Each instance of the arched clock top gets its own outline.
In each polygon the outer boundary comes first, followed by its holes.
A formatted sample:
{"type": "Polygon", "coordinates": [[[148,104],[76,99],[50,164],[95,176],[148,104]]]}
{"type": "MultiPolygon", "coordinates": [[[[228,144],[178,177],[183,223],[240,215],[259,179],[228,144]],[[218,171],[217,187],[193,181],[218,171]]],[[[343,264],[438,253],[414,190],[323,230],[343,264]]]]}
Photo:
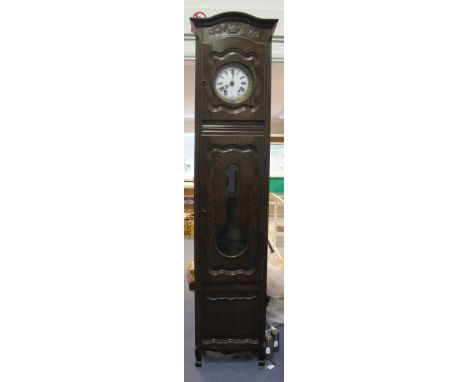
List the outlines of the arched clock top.
{"type": "Polygon", "coordinates": [[[257,28],[274,29],[278,21],[277,19],[270,19],[258,18],[252,15],[246,13],[240,12],[225,12],[206,18],[190,18],[191,23],[195,27],[210,27],[218,24],[224,22],[245,22],[257,28]]]}
{"type": "Polygon", "coordinates": [[[253,39],[262,39],[265,32],[271,37],[278,21],[275,19],[266,19],[260,18],[241,12],[226,12],[207,18],[189,18],[194,29],[197,35],[200,29],[208,29],[208,35],[213,38],[233,36],[231,37],[241,36],[253,39]]]}

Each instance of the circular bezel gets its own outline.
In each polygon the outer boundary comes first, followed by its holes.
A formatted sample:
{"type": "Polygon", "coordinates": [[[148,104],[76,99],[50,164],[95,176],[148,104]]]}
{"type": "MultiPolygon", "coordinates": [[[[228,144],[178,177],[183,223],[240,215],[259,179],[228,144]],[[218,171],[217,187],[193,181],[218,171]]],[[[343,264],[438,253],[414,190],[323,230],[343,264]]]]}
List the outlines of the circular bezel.
{"type": "Polygon", "coordinates": [[[211,84],[214,92],[219,98],[225,102],[232,104],[238,104],[243,102],[248,99],[251,95],[254,87],[254,83],[253,78],[249,69],[247,69],[244,65],[237,63],[227,63],[221,67],[216,71],[211,84]],[[232,67],[237,68],[243,71],[247,77],[249,82],[249,85],[244,95],[234,100],[230,98],[225,97],[219,93],[216,87],[216,80],[220,72],[226,69],[232,67]]]}

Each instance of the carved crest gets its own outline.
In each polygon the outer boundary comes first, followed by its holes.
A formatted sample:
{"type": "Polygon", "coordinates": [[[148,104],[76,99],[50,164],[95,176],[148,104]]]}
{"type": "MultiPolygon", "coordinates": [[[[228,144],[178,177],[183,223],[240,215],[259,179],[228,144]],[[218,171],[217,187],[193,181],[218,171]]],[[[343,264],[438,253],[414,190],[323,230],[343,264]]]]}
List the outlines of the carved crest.
{"type": "Polygon", "coordinates": [[[259,30],[247,24],[240,22],[228,22],[224,23],[221,23],[214,27],[209,30],[209,35],[214,37],[231,36],[243,36],[251,38],[259,38],[260,34],[259,30]]]}

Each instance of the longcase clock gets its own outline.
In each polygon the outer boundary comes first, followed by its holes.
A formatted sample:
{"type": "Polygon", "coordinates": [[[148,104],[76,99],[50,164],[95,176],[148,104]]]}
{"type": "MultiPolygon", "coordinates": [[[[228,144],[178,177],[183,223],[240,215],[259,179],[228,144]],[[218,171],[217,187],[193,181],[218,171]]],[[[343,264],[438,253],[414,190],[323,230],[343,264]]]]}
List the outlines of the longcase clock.
{"type": "Polygon", "coordinates": [[[195,137],[195,317],[195,348],[196,366],[201,366],[203,350],[228,352],[246,350],[257,350],[259,366],[263,366],[265,357],[264,339],[265,335],[268,212],[271,87],[271,41],[277,19],[260,19],[244,13],[228,12],[208,18],[191,18],[196,38],[195,137]]]}

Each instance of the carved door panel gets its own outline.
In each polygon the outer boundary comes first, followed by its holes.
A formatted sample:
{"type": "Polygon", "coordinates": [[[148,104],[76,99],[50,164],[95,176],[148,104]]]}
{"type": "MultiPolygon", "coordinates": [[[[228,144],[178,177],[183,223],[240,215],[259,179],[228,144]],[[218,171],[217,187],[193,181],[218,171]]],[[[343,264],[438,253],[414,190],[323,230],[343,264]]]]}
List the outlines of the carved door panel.
{"type": "Polygon", "coordinates": [[[202,242],[201,273],[202,280],[208,282],[247,282],[263,280],[264,256],[260,256],[262,249],[263,218],[262,207],[265,201],[264,188],[264,136],[205,136],[201,137],[200,164],[201,178],[206,180],[201,186],[201,197],[202,229],[205,234],[202,242]]]}
{"type": "Polygon", "coordinates": [[[203,314],[201,343],[206,347],[214,350],[218,346],[225,346],[227,345],[247,347],[254,347],[260,344],[259,338],[262,331],[262,321],[258,315],[261,311],[264,297],[262,291],[258,288],[247,289],[234,286],[227,290],[210,287],[203,291],[202,313],[203,314]]]}
{"type": "Polygon", "coordinates": [[[201,56],[203,70],[201,74],[201,92],[202,121],[217,120],[241,120],[262,121],[268,113],[268,99],[265,94],[269,94],[269,81],[265,81],[269,73],[264,61],[270,58],[269,45],[240,37],[226,37],[218,39],[210,40],[201,45],[201,56]],[[254,90],[250,97],[240,104],[235,105],[224,102],[216,95],[213,86],[213,78],[222,67],[232,63],[242,66],[251,76],[254,90]]]}

